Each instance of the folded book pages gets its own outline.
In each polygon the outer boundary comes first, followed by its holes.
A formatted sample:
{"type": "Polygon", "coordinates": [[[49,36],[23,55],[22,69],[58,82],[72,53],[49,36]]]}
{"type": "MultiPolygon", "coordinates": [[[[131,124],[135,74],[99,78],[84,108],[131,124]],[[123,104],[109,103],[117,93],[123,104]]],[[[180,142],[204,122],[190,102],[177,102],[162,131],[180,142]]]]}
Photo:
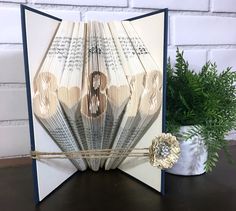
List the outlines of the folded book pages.
{"type": "Polygon", "coordinates": [[[153,139],[164,131],[165,91],[166,25],[167,10],[164,10],[124,21],[97,22],[99,21],[81,22],[65,21],[22,5],[22,25],[29,113],[32,151],[57,152],[71,152],[93,150],[111,149],[109,156],[100,158],[92,156],[65,159],[35,160],[33,162],[36,191],[36,200],[40,201],[64,181],[77,171],[83,171],[89,168],[96,171],[102,168],[108,170],[118,168],[159,191],[163,192],[163,171],[153,167],[147,160],[140,158],[125,157],[136,147],[149,147],[153,139]],[[115,153],[116,149],[124,149],[118,158],[115,153]],[[54,180],[48,178],[53,176],[54,180]]]}

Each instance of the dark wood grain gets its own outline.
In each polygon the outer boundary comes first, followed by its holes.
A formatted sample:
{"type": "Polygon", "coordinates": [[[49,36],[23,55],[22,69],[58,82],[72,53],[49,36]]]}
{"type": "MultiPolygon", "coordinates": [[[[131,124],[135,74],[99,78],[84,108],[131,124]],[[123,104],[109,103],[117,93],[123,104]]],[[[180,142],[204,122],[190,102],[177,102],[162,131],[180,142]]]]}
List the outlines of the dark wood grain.
{"type": "MultiPolygon", "coordinates": [[[[84,211],[103,210],[122,211],[120,210],[148,211],[157,210],[168,211],[225,211],[236,211],[236,167],[228,164],[225,160],[224,156],[221,156],[221,160],[213,173],[201,175],[202,176],[187,177],[177,176],[166,174],[166,195],[162,196],[150,188],[118,170],[93,172],[89,171],[75,174],[72,178],[43,201],[39,205],[35,206],[33,200],[33,185],[31,171],[31,166],[27,163],[18,167],[14,166],[2,168],[0,170],[0,211],[69,211],[80,210],[84,211]]],[[[236,160],[236,146],[231,146],[231,152],[236,160]]]]}
{"type": "Polygon", "coordinates": [[[29,157],[23,157],[19,158],[12,158],[0,159],[0,168],[11,167],[19,166],[24,165],[31,164],[31,158],[29,157]]]}

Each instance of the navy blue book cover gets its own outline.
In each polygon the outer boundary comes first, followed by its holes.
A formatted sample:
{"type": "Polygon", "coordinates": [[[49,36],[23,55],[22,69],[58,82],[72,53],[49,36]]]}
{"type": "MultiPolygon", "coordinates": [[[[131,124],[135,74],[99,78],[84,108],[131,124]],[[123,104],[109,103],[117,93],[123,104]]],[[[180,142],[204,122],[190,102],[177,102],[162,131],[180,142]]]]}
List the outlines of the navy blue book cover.
{"type": "MultiPolygon", "coordinates": [[[[31,17],[26,14],[37,14],[38,20],[41,16],[55,21],[56,22],[61,22],[62,20],[49,14],[45,13],[24,5],[21,5],[21,12],[22,34],[23,40],[24,58],[25,74],[27,94],[28,107],[29,123],[30,134],[31,146],[31,150],[33,151],[37,150],[35,142],[35,127],[34,129],[35,124],[34,120],[32,103],[32,85],[33,87],[32,81],[30,77],[30,61],[31,56],[29,50],[29,32],[28,34],[29,29],[26,27],[29,27],[28,20],[31,17]]],[[[166,111],[166,77],[167,55],[167,40],[168,34],[167,36],[168,30],[168,9],[164,9],[162,10],[156,11],[146,14],[132,18],[128,19],[128,21],[133,21],[154,15],[159,14],[164,14],[164,21],[163,25],[164,29],[163,42],[163,89],[162,118],[162,132],[165,132],[165,128],[166,128],[165,124],[166,120],[165,121],[166,111]]],[[[34,183],[34,194],[36,203],[40,202],[44,197],[40,197],[40,186],[43,183],[39,181],[39,175],[42,175],[38,172],[40,169],[40,165],[37,164],[38,160],[32,159],[32,168],[34,183]]],[[[165,173],[162,169],[161,174],[161,185],[160,191],[163,195],[165,191],[164,185],[165,177],[165,173]]],[[[63,184],[61,181],[60,185],[55,186],[54,190],[55,189],[63,184]]],[[[72,174],[76,171],[72,171],[71,175],[66,178],[66,181],[72,174]]],[[[37,28],[35,24],[35,30],[41,30],[37,28]]],[[[34,41],[37,42],[37,40],[34,41]]]]}

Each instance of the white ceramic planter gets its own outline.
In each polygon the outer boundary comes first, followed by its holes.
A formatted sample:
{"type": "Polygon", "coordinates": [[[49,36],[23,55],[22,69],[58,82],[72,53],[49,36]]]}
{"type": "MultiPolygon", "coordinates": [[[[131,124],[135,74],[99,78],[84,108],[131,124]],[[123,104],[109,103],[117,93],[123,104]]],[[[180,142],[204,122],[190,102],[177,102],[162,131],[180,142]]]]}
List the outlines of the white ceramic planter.
{"type": "MultiPolygon", "coordinates": [[[[194,175],[199,175],[204,173],[205,171],[204,167],[204,163],[207,159],[207,151],[206,147],[200,136],[199,138],[197,135],[186,141],[184,140],[179,140],[180,144],[180,149],[181,151],[180,156],[178,161],[171,169],[167,169],[166,172],[172,173],[172,174],[189,176],[194,175]]],[[[191,130],[191,126],[184,126],[180,128],[180,134],[187,132],[190,128],[191,130]]]]}

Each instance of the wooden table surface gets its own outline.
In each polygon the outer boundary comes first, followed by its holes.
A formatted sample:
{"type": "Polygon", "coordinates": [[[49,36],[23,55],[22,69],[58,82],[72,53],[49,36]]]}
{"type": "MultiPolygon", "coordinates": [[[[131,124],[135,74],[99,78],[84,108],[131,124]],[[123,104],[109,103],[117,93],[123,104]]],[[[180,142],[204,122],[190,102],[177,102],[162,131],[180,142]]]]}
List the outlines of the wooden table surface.
{"type": "MultiPolygon", "coordinates": [[[[227,163],[222,155],[221,159],[213,173],[206,174],[199,176],[185,177],[166,174],[166,195],[162,196],[150,188],[118,170],[104,171],[95,172],[89,171],[75,174],[73,177],[37,206],[34,205],[33,196],[33,184],[32,180],[31,167],[28,162],[18,161],[16,165],[2,164],[0,170],[0,211],[72,211],[76,210],[87,211],[100,210],[123,211],[149,211],[153,210],[172,211],[236,211],[236,165],[232,166],[227,163]]],[[[236,161],[236,146],[232,146],[231,151],[236,161]]]]}

